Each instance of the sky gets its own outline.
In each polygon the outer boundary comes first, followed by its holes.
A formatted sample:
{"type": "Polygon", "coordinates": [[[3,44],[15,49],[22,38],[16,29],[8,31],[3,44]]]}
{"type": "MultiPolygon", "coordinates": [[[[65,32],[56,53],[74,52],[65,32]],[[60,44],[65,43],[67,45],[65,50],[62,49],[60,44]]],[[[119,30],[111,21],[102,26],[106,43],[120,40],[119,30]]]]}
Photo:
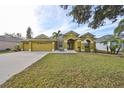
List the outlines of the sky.
{"type": "Polygon", "coordinates": [[[101,37],[101,36],[109,34],[113,34],[113,30],[117,27],[118,23],[121,18],[115,23],[111,24],[108,20],[106,25],[95,30],[92,29],[87,26],[87,24],[83,24],[79,26],[77,23],[72,22],[72,17],[68,16],[67,15],[69,11],[70,10],[65,10],[60,7],[61,6],[54,5],[36,6],[31,6],[27,5],[29,6],[0,6],[0,35],[4,35],[4,33],[21,33],[24,38],[26,35],[26,31],[29,26],[31,27],[33,33],[33,37],[34,37],[40,34],[46,34],[47,36],[51,36],[53,32],[57,32],[60,29],[63,34],[71,30],[76,32],[80,34],[81,35],[85,33],[89,32],[93,34],[97,37],[101,37]]]}

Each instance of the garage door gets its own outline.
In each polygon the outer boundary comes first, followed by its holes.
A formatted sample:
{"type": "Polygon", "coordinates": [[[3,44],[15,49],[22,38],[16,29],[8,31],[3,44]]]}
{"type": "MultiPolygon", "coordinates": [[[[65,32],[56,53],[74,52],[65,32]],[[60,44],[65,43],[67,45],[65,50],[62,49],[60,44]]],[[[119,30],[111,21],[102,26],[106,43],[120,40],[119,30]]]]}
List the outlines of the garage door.
{"type": "Polygon", "coordinates": [[[23,46],[24,47],[24,51],[28,51],[29,49],[29,45],[26,41],[23,46]]]}
{"type": "Polygon", "coordinates": [[[33,42],[32,45],[32,51],[52,51],[52,42],[33,42]]]}

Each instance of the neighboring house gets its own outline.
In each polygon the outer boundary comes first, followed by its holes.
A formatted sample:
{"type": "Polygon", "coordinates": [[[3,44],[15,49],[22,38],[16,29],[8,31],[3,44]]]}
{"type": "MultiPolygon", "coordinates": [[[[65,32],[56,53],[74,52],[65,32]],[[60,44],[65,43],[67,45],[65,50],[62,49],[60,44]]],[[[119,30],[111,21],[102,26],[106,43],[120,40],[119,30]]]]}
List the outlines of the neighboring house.
{"type": "MultiPolygon", "coordinates": [[[[106,45],[105,45],[102,43],[101,42],[105,41],[112,38],[112,35],[105,35],[101,37],[96,39],[96,49],[99,50],[105,50],[106,52],[107,48],[106,50],[106,45]]],[[[121,34],[119,37],[119,38],[124,40],[124,34],[121,34]]],[[[113,41],[114,42],[111,42],[112,45],[115,45],[117,43],[113,41]]],[[[122,43],[122,48],[120,49],[123,49],[124,47],[124,43],[122,43]]],[[[109,41],[108,44],[109,48],[110,47],[110,43],[109,41]]]]}
{"type": "Polygon", "coordinates": [[[99,50],[105,50],[106,52],[107,48],[106,50],[106,45],[105,45],[102,43],[101,42],[105,41],[112,38],[112,35],[105,35],[101,37],[96,39],[96,49],[99,50]]]}
{"type": "Polygon", "coordinates": [[[21,43],[22,49],[24,51],[53,51],[58,49],[59,51],[59,49],[68,50],[83,51],[94,51],[95,49],[96,48],[94,35],[90,34],[92,33],[87,33],[83,35],[79,36],[79,34],[73,31],[70,31],[62,35],[57,39],[56,40],[48,37],[49,36],[45,36],[47,35],[42,34],[36,37],[37,38],[23,40],[21,43]]]}
{"type": "MultiPolygon", "coordinates": [[[[123,40],[124,40],[124,33],[122,33],[122,35],[121,33],[119,37],[123,40]]],[[[122,48],[120,49],[124,49],[124,41],[122,44],[122,48]]]]}
{"type": "Polygon", "coordinates": [[[1,36],[0,37],[0,50],[12,49],[13,48],[18,44],[20,43],[22,39],[20,38],[15,37],[8,35],[3,35],[1,36]]]}

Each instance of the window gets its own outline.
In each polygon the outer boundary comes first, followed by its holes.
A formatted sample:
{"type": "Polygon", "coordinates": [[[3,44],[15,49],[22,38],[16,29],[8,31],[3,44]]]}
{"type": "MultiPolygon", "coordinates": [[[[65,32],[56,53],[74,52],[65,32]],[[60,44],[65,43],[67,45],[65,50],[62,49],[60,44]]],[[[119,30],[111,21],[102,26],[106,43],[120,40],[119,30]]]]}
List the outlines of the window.
{"type": "Polygon", "coordinates": [[[114,41],[112,41],[111,43],[112,45],[116,45],[118,44],[114,41]]]}

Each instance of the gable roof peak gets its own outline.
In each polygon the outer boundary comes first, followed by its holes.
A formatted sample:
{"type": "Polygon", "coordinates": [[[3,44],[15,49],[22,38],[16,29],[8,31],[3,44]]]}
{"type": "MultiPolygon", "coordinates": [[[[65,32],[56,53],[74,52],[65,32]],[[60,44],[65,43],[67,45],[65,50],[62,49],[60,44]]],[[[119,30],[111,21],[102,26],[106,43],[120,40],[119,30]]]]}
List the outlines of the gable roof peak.
{"type": "Polygon", "coordinates": [[[65,35],[71,33],[75,33],[73,34],[80,35],[74,31],[70,30],[70,31],[64,34],[65,35]]]}
{"type": "Polygon", "coordinates": [[[48,36],[44,34],[41,34],[37,36],[36,35],[35,39],[48,39],[49,37],[48,36]]]}
{"type": "Polygon", "coordinates": [[[80,36],[80,37],[84,36],[89,35],[94,37],[96,35],[91,34],[93,33],[88,32],[84,34],[80,36]]]}

